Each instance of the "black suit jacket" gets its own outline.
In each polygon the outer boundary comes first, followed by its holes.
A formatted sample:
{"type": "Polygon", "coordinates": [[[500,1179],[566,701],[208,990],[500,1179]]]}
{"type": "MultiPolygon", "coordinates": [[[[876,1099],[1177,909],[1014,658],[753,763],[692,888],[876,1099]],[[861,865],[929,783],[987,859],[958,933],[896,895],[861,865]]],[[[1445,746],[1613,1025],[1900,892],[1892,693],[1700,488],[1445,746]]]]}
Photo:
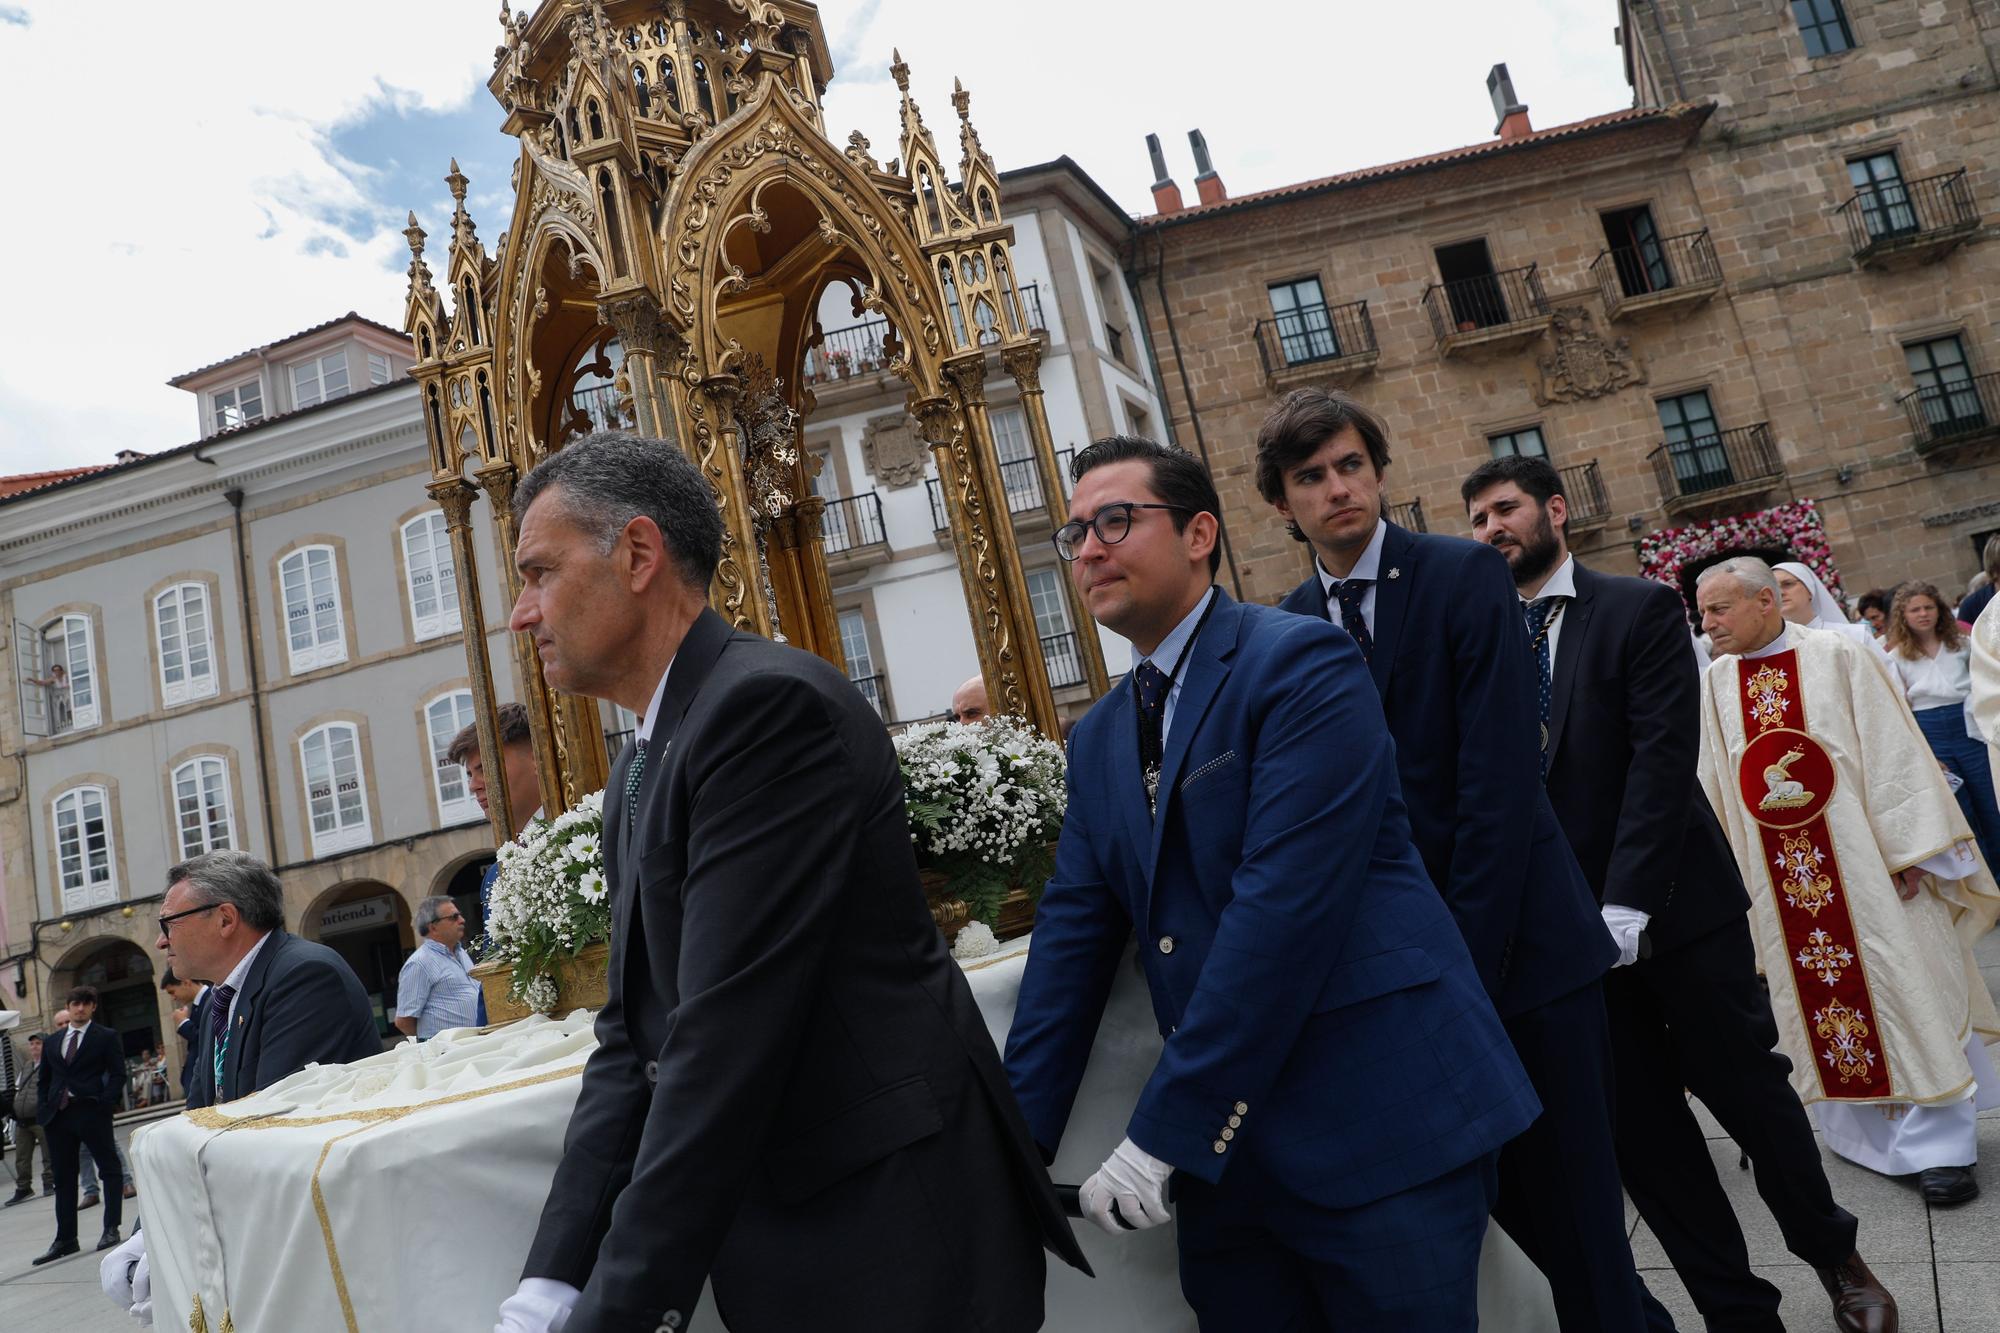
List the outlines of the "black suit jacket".
{"type": "Polygon", "coordinates": [[[184,1042],[184,1055],[180,1077],[184,1098],[190,1093],[195,1066],[195,1054],[199,1046],[201,1032],[206,1024],[207,1000],[213,989],[205,986],[189,1009],[189,1016],[178,1025],[177,1032],[184,1042]]]}
{"type": "Polygon", "coordinates": [[[1682,601],[1673,589],[1656,581],[1599,574],[1578,563],[1575,567],[1576,601],[1563,612],[1552,681],[1550,799],[1600,902],[1634,907],[1652,915],[1646,934],[1654,953],[1676,947],[1741,918],[1750,905],[1725,836],[1698,785],[1699,679],[1682,601]]]}
{"type": "Polygon", "coordinates": [[[581,1286],[569,1333],[620,1333],[689,1315],[706,1277],[731,1327],[750,1330],[1005,1329],[1040,1326],[1044,1244],[1084,1268],[968,986],[929,915],[915,865],[897,759],[879,719],[846,679],[820,658],[733,630],[704,610],[675,654],[639,789],[629,808],[623,794],[632,745],[616,761],[606,797],[604,845],[613,903],[609,990],[557,1173],[523,1274],[581,1286]]]}
{"type": "MultiPolygon", "coordinates": [[[[269,935],[253,962],[239,994],[224,1055],[223,1100],[230,1100],[263,1089],[311,1063],[338,1064],[381,1053],[382,1043],[365,990],[345,960],[326,947],[279,930],[269,935]]],[[[212,988],[196,1020],[196,1041],[186,1099],[190,1108],[214,1105],[214,1038],[208,1014],[218,995],[212,988]]]]}
{"type": "MultiPolygon", "coordinates": [[[[1375,592],[1373,648],[1369,663],[1396,746],[1397,769],[1414,842],[1460,928],[1494,1006],[1504,1019],[1568,994],[1600,977],[1618,954],[1539,780],[1540,750],[1533,657],[1506,558],[1490,546],[1447,536],[1418,535],[1389,523],[1375,592]]],[[[1317,569],[1280,604],[1281,608],[1331,620],[1317,569]]]]}
{"type": "Polygon", "coordinates": [[[92,1022],[81,1038],[73,1059],[65,1059],[64,1048],[68,1043],[68,1028],[56,1039],[44,1042],[43,1059],[39,1069],[37,1123],[46,1126],[54,1119],[66,1093],[71,1099],[70,1109],[111,1115],[117,1108],[126,1075],[120,1034],[98,1022],[92,1022]]]}

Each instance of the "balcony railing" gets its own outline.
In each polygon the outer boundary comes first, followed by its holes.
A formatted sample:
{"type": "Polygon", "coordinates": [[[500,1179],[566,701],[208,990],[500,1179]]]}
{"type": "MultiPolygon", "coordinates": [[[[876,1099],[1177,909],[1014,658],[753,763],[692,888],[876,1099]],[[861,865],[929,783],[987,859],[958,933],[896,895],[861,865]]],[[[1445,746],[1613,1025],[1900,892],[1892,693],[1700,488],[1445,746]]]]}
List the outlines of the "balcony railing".
{"type": "Polygon", "coordinates": [[[1037,459],[1032,457],[1003,461],[998,465],[1010,515],[1044,511],[1046,507],[1044,486],[1037,459]]]}
{"type": "Polygon", "coordinates": [[[614,763],[625,744],[631,740],[635,733],[630,729],[612,731],[608,730],[603,733],[609,761],[614,763]]]}
{"type": "Polygon", "coordinates": [[[1041,303],[1039,299],[1039,282],[1031,282],[1018,288],[1030,331],[1046,331],[1046,326],[1041,303]]]}
{"type": "Polygon", "coordinates": [[[950,527],[949,511],[940,479],[935,477],[926,478],[927,493],[934,524],[934,531],[940,533],[948,531],[950,527]]]}
{"type": "Polygon", "coordinates": [[[1083,684],[1086,676],[1079,649],[1077,636],[1073,631],[1041,636],[1041,643],[1050,686],[1056,689],[1083,684]]]}
{"type": "Polygon", "coordinates": [[[888,721],[886,705],[886,678],[881,672],[868,676],[853,678],[852,682],[882,720],[888,721]]]}
{"type": "Polygon", "coordinates": [[[575,390],[570,396],[572,415],[564,425],[574,435],[590,432],[632,429],[634,424],[622,398],[611,383],[575,390]]]}
{"type": "Polygon", "coordinates": [[[1649,452],[1663,499],[1669,508],[1685,507],[1679,503],[1712,493],[1769,482],[1783,474],[1767,422],[1664,443],[1649,452]]]}
{"type": "Polygon", "coordinates": [[[1389,505],[1388,516],[1389,521],[1413,533],[1424,533],[1428,531],[1420,499],[1401,504],[1389,505]]]}
{"type": "Polygon", "coordinates": [[[1055,458],[1059,478],[1065,500],[1073,494],[1074,486],[1071,473],[1076,451],[1073,447],[1056,451],[1055,458]]]}
{"type": "Polygon", "coordinates": [[[1607,492],[1602,480],[1598,462],[1594,460],[1559,469],[1563,497],[1567,507],[1567,526],[1571,531],[1605,522],[1611,513],[1607,492]]]}
{"type": "Polygon", "coordinates": [[[1323,365],[1378,355],[1379,351],[1366,300],[1330,307],[1322,304],[1300,307],[1257,322],[1254,332],[1267,379],[1294,367],[1323,365]]]}
{"type": "MultiPolygon", "coordinates": [[[[826,332],[820,344],[808,350],[803,373],[806,385],[833,383],[889,370],[889,358],[885,345],[890,324],[886,319],[875,319],[826,332]]],[[[1037,282],[1029,283],[1018,289],[1030,332],[1045,329],[1037,282]]]]}
{"type": "Polygon", "coordinates": [[[881,500],[878,493],[872,491],[854,496],[828,499],[822,521],[822,540],[825,554],[834,555],[868,546],[882,544],[886,541],[881,500]]]}
{"type": "Polygon", "coordinates": [[[1840,207],[1855,258],[1866,260],[1891,251],[1925,250],[1953,245],[1980,225],[1980,215],[1963,168],[1952,172],[1912,181],[1890,181],[1862,188],[1840,207]]]}
{"type": "Polygon", "coordinates": [[[2000,433],[2000,373],[1973,376],[1961,381],[1916,389],[1899,399],[1910,419],[1919,453],[1943,445],[2000,433]]]}
{"type": "Polygon", "coordinates": [[[1694,297],[1709,294],[1721,283],[1721,273],[1707,229],[1659,239],[1637,246],[1602,251],[1591,266],[1608,314],[1616,317],[1622,309],[1642,302],[1647,306],[1669,303],[1674,296],[1694,297]]]}
{"type": "Polygon", "coordinates": [[[1448,347],[1461,338],[1471,341],[1477,335],[1539,326],[1550,318],[1550,308],[1536,265],[1531,265],[1428,286],[1422,298],[1438,342],[1448,347]]]}

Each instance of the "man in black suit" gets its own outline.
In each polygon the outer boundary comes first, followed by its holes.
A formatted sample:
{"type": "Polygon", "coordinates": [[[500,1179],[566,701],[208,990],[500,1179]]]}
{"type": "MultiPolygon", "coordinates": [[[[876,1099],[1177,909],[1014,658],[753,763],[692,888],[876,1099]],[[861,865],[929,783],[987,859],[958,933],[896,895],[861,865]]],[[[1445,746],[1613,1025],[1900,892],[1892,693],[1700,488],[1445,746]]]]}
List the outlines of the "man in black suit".
{"type": "Polygon", "coordinates": [[[552,453],[519,484],[517,564],[524,580],[511,628],[530,635],[552,688],[616,701],[643,718],[606,788],[604,845],[613,912],[608,1000],[520,1291],[501,1307],[502,1329],[548,1329],[568,1312],[567,1333],[684,1326],[706,1278],[725,1317],[738,1333],[859,1330],[1033,1330],[1043,1322],[1044,1244],[1085,1269],[970,992],[929,915],[917,875],[896,754],[875,713],[842,674],[819,658],[733,629],[705,605],[720,551],[721,525],[707,480],[671,443],[600,433],[552,453]]]}
{"type": "Polygon", "coordinates": [[[1627,1239],[1611,1123],[1611,1061],[1600,977],[1620,956],[1538,781],[1541,757],[1534,720],[1535,688],[1527,637],[1505,559],[1480,543],[1412,533],[1383,519],[1382,479],[1390,454],[1385,428],[1363,405],[1343,393],[1296,389],[1267,417],[1259,433],[1256,476],[1260,492],[1316,557],[1314,572],[1281,603],[1281,608],[1342,624],[1362,649],[1387,716],[1412,834],[1433,883],[1444,897],[1545,1110],[1534,1124],[1502,1149],[1495,1218],[1548,1278],[1564,1333],[1636,1333],[1645,1326],[1640,1283],[1627,1239]]]}
{"type": "Polygon", "coordinates": [[[1809,1122],[1789,1079],[1769,1001],[1757,978],[1744,889],[1722,830],[1698,786],[1699,684],[1684,607],[1672,588],[1650,580],[1602,575],[1573,562],[1566,547],[1567,508],[1559,476],[1543,458],[1505,457],[1480,466],[1461,486],[1476,536],[1502,550],[1534,624],[1535,667],[1547,705],[1549,798],[1616,934],[1639,961],[1613,971],[1606,985],[1616,1080],[1615,1126],[1624,1185],[1711,1328],[1782,1331],[1778,1288],[1752,1273],[1744,1239],[1685,1093],[1697,1095],[1755,1165],[1757,1186],[1793,1253],[1816,1269],[1834,1304],[1837,1327],[1857,1333],[1893,1333],[1897,1307],[1855,1250],[1858,1224],[1832,1197],[1809,1122]]]}
{"type": "Polygon", "coordinates": [[[209,987],[202,983],[178,976],[170,965],[164,972],[160,985],[176,1005],[173,1016],[175,1030],[182,1043],[182,1058],[179,1078],[185,1099],[191,1084],[195,1066],[194,1056],[209,987]]]}
{"type": "Polygon", "coordinates": [[[119,1245],[124,1178],[113,1131],[113,1117],[125,1079],[122,1043],[117,1032],[93,1021],[99,997],[92,986],[78,986],[67,994],[69,1026],[59,1039],[45,1047],[38,1073],[38,1121],[44,1128],[55,1178],[57,1234],[49,1249],[32,1261],[38,1266],[80,1251],[77,1235],[77,1195],[80,1151],[89,1149],[103,1176],[105,1207],[104,1228],[95,1249],[102,1250],[119,1245]]]}

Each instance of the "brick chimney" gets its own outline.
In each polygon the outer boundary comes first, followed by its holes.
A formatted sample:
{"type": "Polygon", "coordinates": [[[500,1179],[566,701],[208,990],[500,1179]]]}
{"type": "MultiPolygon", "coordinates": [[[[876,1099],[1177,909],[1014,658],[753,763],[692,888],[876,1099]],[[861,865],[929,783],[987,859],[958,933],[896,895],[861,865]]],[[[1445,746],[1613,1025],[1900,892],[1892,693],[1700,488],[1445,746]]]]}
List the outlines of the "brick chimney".
{"type": "Polygon", "coordinates": [[[1505,63],[1492,66],[1486,81],[1487,86],[1497,118],[1496,133],[1504,142],[1518,139],[1532,132],[1527,106],[1519,102],[1505,63]]]}
{"type": "Polygon", "coordinates": [[[1168,175],[1162,148],[1157,134],[1147,134],[1146,141],[1155,178],[1151,188],[1156,212],[1163,215],[1183,211],[1184,205],[1179,187],[1168,175]]]}
{"type": "Polygon", "coordinates": [[[1197,187],[1199,202],[1204,205],[1221,202],[1228,198],[1227,192],[1212,164],[1203,132],[1199,129],[1189,130],[1189,139],[1198,172],[1195,182],[1197,187]]]}

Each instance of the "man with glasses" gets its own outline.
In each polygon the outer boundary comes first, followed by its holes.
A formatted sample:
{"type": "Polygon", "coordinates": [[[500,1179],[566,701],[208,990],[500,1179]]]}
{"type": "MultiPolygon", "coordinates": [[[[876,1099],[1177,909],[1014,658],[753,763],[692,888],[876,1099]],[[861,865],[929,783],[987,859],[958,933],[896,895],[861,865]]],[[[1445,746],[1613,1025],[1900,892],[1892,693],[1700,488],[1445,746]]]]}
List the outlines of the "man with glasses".
{"type": "Polygon", "coordinates": [[[479,983],[469,975],[474,962],[462,945],[466,922],[452,897],[430,896],[419,903],[414,924],[422,940],[401,968],[397,984],[397,1009],[394,1023],[399,1031],[425,1041],[442,1030],[481,1026],[482,992],[479,983]]]}
{"type": "Polygon", "coordinates": [[[1133,671],[1077,724],[1070,742],[1069,803],[1053,874],[1043,894],[1008,1045],[1006,1067],[1031,1130],[1046,1154],[1059,1146],[1114,976],[1135,933],[1164,1046],[1120,1143],[1080,1191],[1086,1214],[1107,1232],[1176,1220],[1182,1289],[1204,1327],[1238,1329],[1469,1329],[1477,1326],[1476,1277],[1499,1151],[1540,1110],[1453,921],[1413,846],[1382,706],[1355,642],[1326,621],[1235,602],[1212,582],[1219,558],[1219,500],[1205,467],[1185,451],[1122,435],[1097,442],[1076,457],[1071,516],[1054,541],[1092,618],[1133,643],[1133,671]]]}

